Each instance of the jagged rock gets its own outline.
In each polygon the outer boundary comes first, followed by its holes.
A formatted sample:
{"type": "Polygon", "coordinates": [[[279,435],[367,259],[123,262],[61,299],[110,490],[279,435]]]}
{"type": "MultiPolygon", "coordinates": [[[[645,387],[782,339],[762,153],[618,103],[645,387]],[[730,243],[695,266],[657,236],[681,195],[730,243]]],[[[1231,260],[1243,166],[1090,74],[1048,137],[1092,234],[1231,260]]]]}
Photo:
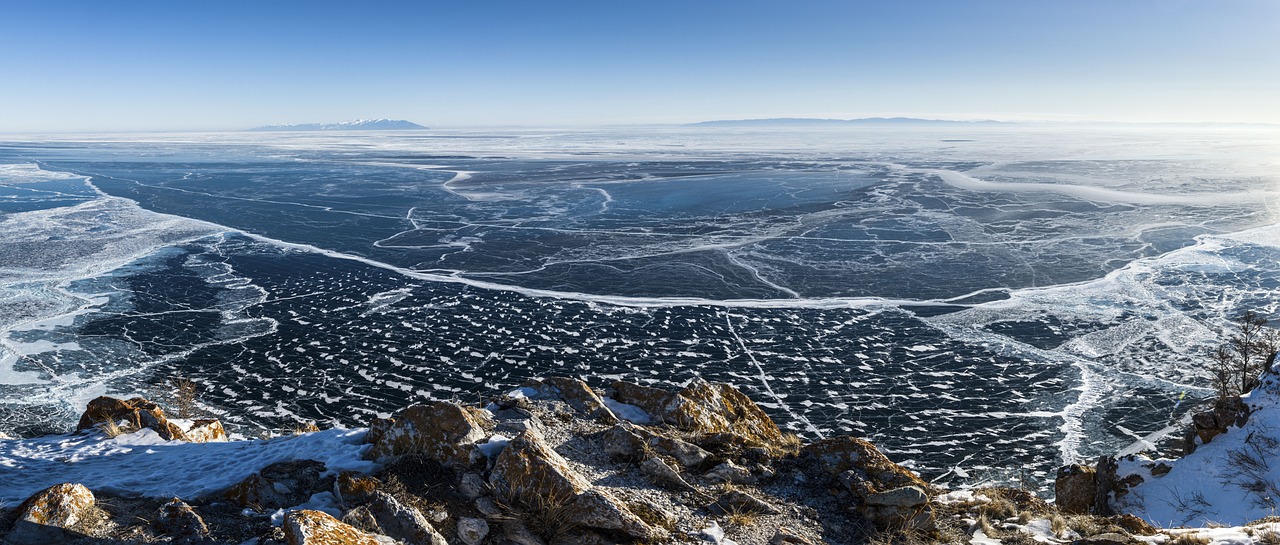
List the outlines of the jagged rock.
{"type": "Polygon", "coordinates": [[[758,480],[748,469],[737,465],[728,460],[716,466],[705,474],[704,478],[714,483],[752,484],[756,484],[758,480]]]}
{"type": "Polygon", "coordinates": [[[145,428],[154,430],[161,438],[168,440],[185,440],[184,434],[180,427],[167,419],[163,411],[158,405],[143,398],[135,398],[123,400],[106,396],[101,396],[89,402],[78,423],[77,431],[89,429],[108,422],[125,422],[124,428],[136,430],[145,428]]]}
{"type": "Polygon", "coordinates": [[[683,479],[678,472],[661,459],[656,457],[650,457],[640,464],[640,470],[651,482],[664,488],[679,492],[687,492],[697,490],[683,479]]]}
{"type": "Polygon", "coordinates": [[[334,484],[333,477],[321,478],[325,468],[324,463],[312,460],[302,460],[271,464],[222,493],[224,497],[242,507],[261,507],[277,509],[295,506],[304,502],[316,493],[331,490],[334,484]]]}
{"type": "Polygon", "coordinates": [[[1061,512],[1072,514],[1086,514],[1092,511],[1096,494],[1095,471],[1092,467],[1076,464],[1072,464],[1058,469],[1055,481],[1055,489],[1056,505],[1061,512]]]}
{"type": "Polygon", "coordinates": [[[335,480],[333,492],[335,497],[344,504],[353,505],[367,501],[370,496],[381,484],[376,478],[351,471],[342,471],[335,480]]]}
{"type": "Polygon", "coordinates": [[[583,381],[565,377],[551,377],[543,379],[532,379],[525,382],[522,386],[531,387],[538,391],[540,397],[546,397],[560,399],[582,414],[605,423],[615,423],[619,420],[604,403],[602,398],[598,395],[583,381]]]}
{"type": "Polygon", "coordinates": [[[781,526],[776,529],[774,534],[767,545],[814,545],[813,542],[800,535],[793,530],[785,526],[781,526]]]}
{"type": "Polygon", "coordinates": [[[405,543],[417,545],[447,545],[447,541],[431,524],[422,513],[415,508],[404,504],[389,494],[375,490],[371,495],[371,501],[365,506],[377,523],[380,533],[405,543]]]}
{"type": "Polygon", "coordinates": [[[690,468],[701,464],[712,455],[698,446],[680,439],[666,436],[644,427],[623,421],[601,434],[601,444],[605,451],[614,456],[630,459],[644,459],[649,450],[672,457],[684,468],[690,468]]]}
{"type": "Polygon", "coordinates": [[[155,524],[164,533],[171,536],[174,544],[190,544],[202,542],[208,539],[210,532],[204,521],[189,505],[178,498],[174,498],[162,506],[155,524]]]}
{"type": "Polygon", "coordinates": [[[183,432],[186,441],[195,443],[218,442],[224,442],[228,440],[226,432],[220,421],[213,419],[198,419],[193,422],[190,428],[183,432]]]}
{"type": "Polygon", "coordinates": [[[481,497],[487,493],[487,485],[480,474],[472,472],[467,472],[461,478],[457,490],[464,497],[471,500],[481,497]]]}
{"type": "Polygon", "coordinates": [[[1119,488],[1116,476],[1118,465],[1114,457],[1108,456],[1100,456],[1095,467],[1095,496],[1092,508],[1092,513],[1101,516],[1109,516],[1114,514],[1110,502],[1111,493],[1119,488]]]}
{"type": "Polygon", "coordinates": [[[1163,462],[1158,462],[1151,466],[1150,471],[1151,475],[1155,477],[1160,477],[1165,475],[1172,471],[1172,466],[1169,465],[1163,462]]]}
{"type": "Polygon", "coordinates": [[[366,506],[360,505],[346,512],[341,519],[342,522],[360,530],[371,533],[375,533],[379,531],[378,523],[366,506]]]}
{"type": "Polygon", "coordinates": [[[782,432],[767,414],[745,395],[728,384],[711,383],[696,377],[688,386],[676,393],[667,392],[659,389],[622,382],[611,384],[612,397],[619,401],[640,407],[656,420],[672,424],[682,429],[703,434],[729,433],[750,445],[768,445],[782,442],[782,432]]]}
{"type": "Polygon", "coordinates": [[[662,532],[646,524],[619,501],[603,491],[594,490],[589,482],[571,468],[566,460],[547,446],[541,434],[534,430],[528,430],[515,437],[495,460],[490,476],[490,485],[511,504],[519,506],[552,506],[565,509],[570,514],[571,522],[582,527],[619,531],[640,539],[654,539],[661,536],[662,532]]]}
{"type": "Polygon", "coordinates": [[[457,532],[461,540],[467,545],[479,545],[489,533],[490,530],[488,524],[485,520],[476,518],[463,517],[458,520],[457,527],[457,532]]]}
{"type": "MultiPolygon", "coordinates": [[[[1246,423],[1251,412],[1250,408],[1238,395],[1224,398],[1218,398],[1211,410],[1194,414],[1192,418],[1194,434],[1205,444],[1209,443],[1216,436],[1226,432],[1229,427],[1241,427],[1246,423]]],[[[1194,451],[1194,443],[1189,447],[1194,451]]]]}
{"type": "Polygon", "coordinates": [[[378,437],[368,455],[371,459],[380,460],[407,454],[421,454],[447,467],[454,468],[469,467],[482,458],[475,446],[476,442],[485,438],[486,434],[478,414],[469,409],[453,403],[435,402],[428,405],[413,405],[398,413],[390,427],[378,437]]]}
{"type": "Polygon", "coordinates": [[[7,536],[8,541],[16,545],[35,545],[64,542],[74,530],[89,514],[95,503],[94,495],[82,484],[65,483],[49,487],[31,496],[18,507],[13,529],[7,536]]]}
{"type": "Polygon", "coordinates": [[[764,514],[772,515],[782,513],[776,507],[750,494],[737,490],[733,490],[724,494],[714,503],[707,508],[717,515],[737,513],[764,514]]]}
{"type": "Polygon", "coordinates": [[[861,498],[871,493],[907,486],[915,486],[927,491],[932,488],[913,472],[892,462],[871,443],[855,437],[845,436],[817,441],[802,448],[802,454],[813,462],[812,466],[831,476],[837,476],[852,469],[859,478],[857,484],[860,489],[853,489],[861,498]]]}
{"type": "Polygon", "coordinates": [[[310,510],[299,510],[286,513],[283,524],[285,538],[288,545],[388,545],[391,541],[359,530],[323,512],[310,510]]]}

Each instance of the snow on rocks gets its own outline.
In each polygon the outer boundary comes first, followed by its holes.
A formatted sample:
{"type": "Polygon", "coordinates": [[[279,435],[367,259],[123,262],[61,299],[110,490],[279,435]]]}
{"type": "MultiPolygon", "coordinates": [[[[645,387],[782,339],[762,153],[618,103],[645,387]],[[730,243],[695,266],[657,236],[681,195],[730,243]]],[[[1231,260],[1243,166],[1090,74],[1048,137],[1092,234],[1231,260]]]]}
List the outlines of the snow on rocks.
{"type": "Polygon", "coordinates": [[[298,510],[286,514],[283,526],[287,545],[393,545],[395,540],[363,532],[338,520],[326,513],[310,510],[298,510]]]}
{"type": "Polygon", "coordinates": [[[35,545],[63,542],[79,523],[86,518],[87,513],[95,504],[95,498],[91,491],[81,484],[63,483],[45,489],[33,495],[18,508],[16,521],[13,529],[7,537],[8,542],[18,545],[35,545]]]}
{"type": "Polygon", "coordinates": [[[450,467],[466,467],[475,463],[483,455],[476,449],[475,442],[485,438],[482,411],[447,402],[435,402],[427,405],[413,405],[401,411],[394,417],[389,425],[378,422],[379,427],[384,427],[377,436],[369,453],[370,459],[383,460],[408,454],[421,454],[450,467]]]}

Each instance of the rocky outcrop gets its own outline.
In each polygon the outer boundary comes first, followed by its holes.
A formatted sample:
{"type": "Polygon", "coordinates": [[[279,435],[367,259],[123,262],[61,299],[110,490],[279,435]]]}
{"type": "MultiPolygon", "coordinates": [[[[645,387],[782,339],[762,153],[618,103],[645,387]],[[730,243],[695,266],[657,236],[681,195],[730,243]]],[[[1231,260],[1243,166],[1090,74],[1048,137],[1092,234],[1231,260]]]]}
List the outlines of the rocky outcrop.
{"type": "Polygon", "coordinates": [[[143,398],[134,398],[123,400],[106,396],[101,396],[89,402],[78,423],[77,431],[99,428],[109,425],[116,425],[119,430],[126,433],[143,429],[152,429],[163,439],[193,442],[227,441],[227,435],[220,422],[214,419],[202,419],[193,421],[184,427],[179,422],[170,420],[159,405],[143,398]]]}
{"type": "Polygon", "coordinates": [[[620,532],[637,539],[657,539],[663,535],[661,531],[648,525],[609,493],[595,489],[589,481],[572,469],[566,460],[547,446],[541,434],[531,428],[513,439],[495,460],[489,481],[496,491],[509,502],[528,510],[541,511],[555,510],[567,513],[568,523],[575,526],[620,532]]]}
{"type": "Polygon", "coordinates": [[[445,538],[439,533],[419,510],[414,507],[404,504],[388,493],[376,490],[371,496],[371,500],[365,507],[375,523],[378,533],[393,538],[400,542],[421,545],[447,545],[445,538]]]}
{"type": "Polygon", "coordinates": [[[177,498],[173,499],[162,506],[155,523],[159,530],[170,537],[175,545],[188,545],[202,542],[208,539],[210,534],[208,527],[200,516],[188,504],[177,498]]]}
{"type": "Polygon", "coordinates": [[[323,512],[311,510],[300,510],[287,513],[282,528],[287,545],[394,545],[394,541],[363,532],[323,512]]]}
{"type": "Polygon", "coordinates": [[[605,404],[602,398],[583,381],[565,377],[551,377],[540,379],[532,379],[524,383],[522,387],[532,388],[537,391],[539,398],[562,400],[580,414],[605,423],[614,423],[619,420],[605,404]]]}
{"type": "Polygon", "coordinates": [[[1086,514],[1091,512],[1095,502],[1096,492],[1095,469],[1089,466],[1077,464],[1071,464],[1058,469],[1055,481],[1055,491],[1056,505],[1060,511],[1070,514],[1086,514]]]}
{"type": "Polygon", "coordinates": [[[419,454],[448,467],[468,467],[480,460],[481,455],[474,444],[486,437],[481,411],[448,402],[436,402],[426,405],[413,405],[403,410],[387,423],[380,419],[374,423],[380,428],[376,434],[370,433],[374,438],[373,447],[368,454],[371,459],[383,460],[408,454],[419,454]]]}
{"type": "Polygon", "coordinates": [[[95,503],[95,498],[91,491],[82,485],[73,483],[64,483],[47,488],[31,496],[18,507],[13,530],[7,535],[7,541],[16,545],[36,545],[60,543],[68,539],[88,516],[95,503]]]}
{"type": "Polygon", "coordinates": [[[1195,451],[1197,438],[1201,444],[1206,444],[1212,441],[1214,437],[1227,432],[1230,427],[1243,427],[1247,422],[1252,409],[1238,396],[1233,396],[1224,398],[1218,398],[1210,410],[1197,413],[1192,416],[1192,424],[1184,438],[1184,455],[1195,451]]]}
{"type": "Polygon", "coordinates": [[[821,472],[834,477],[857,502],[866,518],[881,528],[906,528],[930,531],[935,527],[933,511],[928,495],[933,489],[915,473],[893,462],[868,441],[852,437],[839,437],[819,441],[801,448],[801,456],[821,472]]]}
{"type": "Polygon", "coordinates": [[[713,383],[700,379],[694,379],[688,386],[675,393],[655,388],[622,382],[614,383],[611,387],[612,397],[618,401],[640,407],[656,421],[671,424],[680,429],[705,435],[718,434],[727,434],[749,445],[776,445],[784,441],[782,432],[767,414],[746,396],[730,385],[713,383]]]}

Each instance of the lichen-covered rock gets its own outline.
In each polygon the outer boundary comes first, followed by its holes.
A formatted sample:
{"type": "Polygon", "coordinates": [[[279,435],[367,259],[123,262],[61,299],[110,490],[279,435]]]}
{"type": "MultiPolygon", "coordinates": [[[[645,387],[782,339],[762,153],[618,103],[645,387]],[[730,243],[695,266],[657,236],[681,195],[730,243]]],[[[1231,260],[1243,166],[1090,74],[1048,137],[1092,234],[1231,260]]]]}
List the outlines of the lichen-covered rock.
{"type": "Polygon", "coordinates": [[[394,542],[361,531],[323,512],[310,510],[299,510],[286,513],[283,525],[287,545],[386,545],[394,542]]]}
{"type": "Polygon", "coordinates": [[[728,384],[713,383],[697,378],[679,392],[673,393],[658,389],[622,382],[614,383],[611,388],[613,398],[624,403],[638,406],[658,421],[668,423],[682,429],[702,434],[730,434],[748,445],[767,445],[780,444],[783,440],[782,432],[767,414],[745,395],[728,384]]]}
{"type": "Polygon", "coordinates": [[[489,524],[483,519],[463,517],[458,520],[457,527],[457,532],[462,542],[467,545],[479,545],[489,535],[489,524]]]}
{"type": "Polygon", "coordinates": [[[135,430],[152,429],[162,438],[168,440],[186,440],[182,428],[168,420],[163,411],[158,405],[143,398],[135,398],[123,400],[106,396],[101,396],[89,402],[78,423],[77,431],[82,431],[109,422],[126,422],[123,427],[135,430]]]}
{"type": "Polygon", "coordinates": [[[546,445],[544,438],[536,430],[530,429],[515,437],[496,459],[490,475],[490,483],[501,497],[505,497],[508,504],[529,509],[552,509],[568,513],[571,524],[581,527],[618,531],[639,539],[655,539],[664,535],[661,530],[651,527],[640,519],[621,502],[607,493],[593,488],[590,482],[573,470],[565,459],[546,445]]]}
{"type": "Polygon", "coordinates": [[[377,444],[390,428],[394,425],[395,421],[390,418],[375,417],[370,422],[365,438],[365,443],[377,444]]]}
{"type": "Polygon", "coordinates": [[[333,477],[321,477],[325,470],[324,463],[312,460],[302,460],[276,463],[266,467],[225,491],[222,496],[242,507],[260,507],[277,509],[295,506],[303,503],[315,493],[331,490],[333,485],[333,477]]]}
{"type": "Polygon", "coordinates": [[[13,529],[7,537],[8,542],[18,545],[35,545],[51,543],[59,543],[67,539],[69,531],[74,529],[85,519],[95,504],[95,498],[87,488],[80,484],[66,483],[52,486],[34,494],[18,507],[13,529]]]}
{"type": "Polygon", "coordinates": [[[1095,476],[1095,471],[1092,467],[1076,464],[1059,467],[1055,481],[1055,503],[1060,511],[1070,514],[1085,514],[1090,513],[1094,504],[1096,487],[1095,476]]]}
{"type": "Polygon", "coordinates": [[[159,530],[172,538],[172,542],[176,544],[194,544],[208,539],[210,532],[202,518],[186,503],[176,497],[162,506],[155,523],[159,530]]]}
{"type": "Polygon", "coordinates": [[[438,532],[418,509],[403,503],[385,492],[376,491],[372,493],[370,502],[365,506],[376,522],[382,534],[402,542],[419,545],[447,545],[445,538],[438,532]]]}
{"type": "Polygon", "coordinates": [[[551,377],[543,379],[531,379],[522,385],[526,387],[531,387],[538,391],[540,396],[561,399],[580,413],[590,418],[596,419],[607,424],[616,422],[619,420],[604,403],[602,398],[598,395],[584,382],[580,380],[566,377],[551,377]]]}
{"type": "Polygon", "coordinates": [[[445,402],[435,402],[428,405],[419,404],[408,407],[396,415],[392,424],[378,436],[369,454],[371,459],[379,460],[409,454],[420,454],[447,467],[455,468],[468,467],[480,460],[482,456],[475,447],[475,443],[487,437],[480,416],[475,412],[457,404],[445,402]]]}
{"type": "Polygon", "coordinates": [[[352,505],[367,501],[371,495],[382,484],[376,478],[352,471],[342,471],[336,478],[334,484],[334,495],[337,499],[345,504],[352,505]]]}
{"type": "Polygon", "coordinates": [[[191,426],[183,432],[186,441],[195,443],[218,442],[224,442],[228,440],[225,430],[220,421],[213,419],[199,419],[192,422],[191,426]]]}

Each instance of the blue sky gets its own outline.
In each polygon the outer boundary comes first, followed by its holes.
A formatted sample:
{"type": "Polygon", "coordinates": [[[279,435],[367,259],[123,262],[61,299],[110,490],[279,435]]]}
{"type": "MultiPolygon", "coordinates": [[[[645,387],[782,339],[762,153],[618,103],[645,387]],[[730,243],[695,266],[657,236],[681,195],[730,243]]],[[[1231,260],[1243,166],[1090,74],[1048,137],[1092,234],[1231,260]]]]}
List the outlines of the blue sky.
{"type": "Polygon", "coordinates": [[[841,118],[889,115],[947,118],[1261,122],[1280,123],[1280,1],[1271,0],[941,1],[733,1],[449,2],[102,2],[9,1],[0,6],[0,132],[182,130],[236,129],[268,123],[317,122],[376,117],[402,118],[433,126],[542,125],[549,126],[687,122],[711,119],[792,116],[841,118]]]}

